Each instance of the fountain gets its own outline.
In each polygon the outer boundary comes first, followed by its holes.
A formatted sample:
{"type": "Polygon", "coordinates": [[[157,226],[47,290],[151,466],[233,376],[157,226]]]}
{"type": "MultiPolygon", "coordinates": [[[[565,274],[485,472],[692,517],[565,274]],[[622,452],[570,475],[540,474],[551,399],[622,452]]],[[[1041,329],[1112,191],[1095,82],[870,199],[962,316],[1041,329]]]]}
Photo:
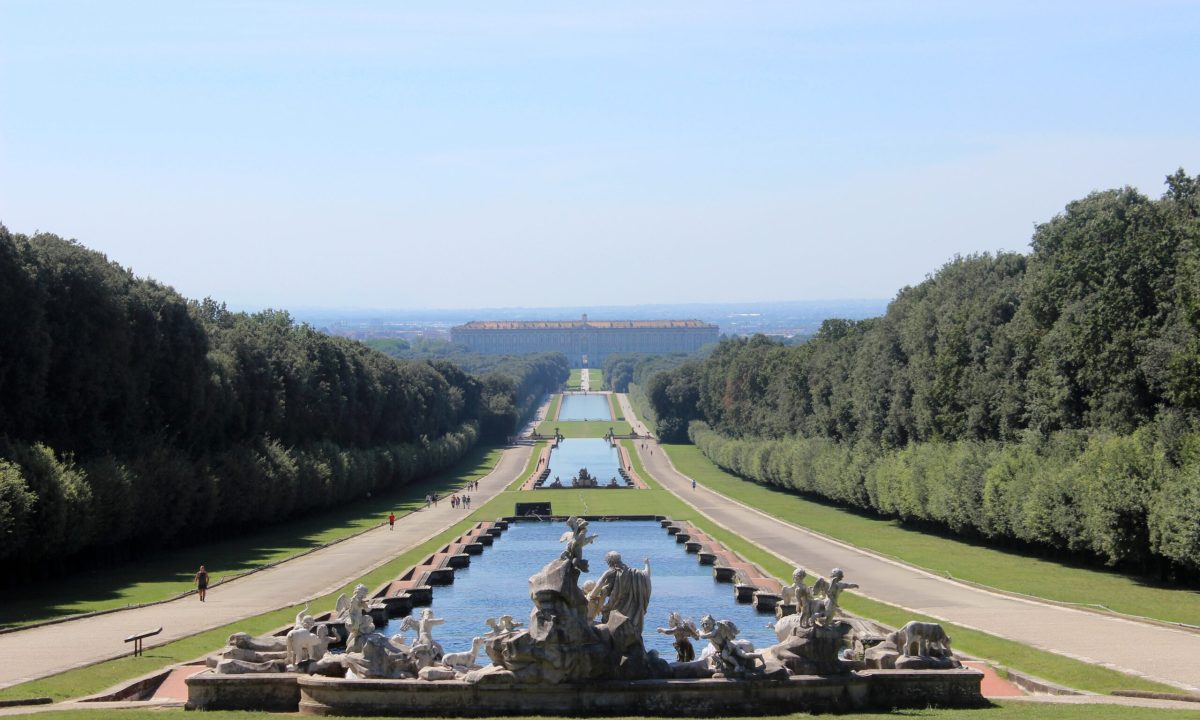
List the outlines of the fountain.
{"type": "MultiPolygon", "coordinates": [[[[585,549],[599,539],[586,518],[571,517],[561,538],[562,551],[528,579],[527,590],[532,607],[527,624],[506,615],[486,619],[487,631],[470,638],[469,650],[447,654],[433,635],[442,622],[428,607],[418,616],[406,617],[395,635],[380,633],[364,588],[338,600],[337,613],[322,624],[301,612],[294,630],[298,639],[318,638],[316,648],[292,652],[290,639],[236,637],[208,663],[214,670],[189,679],[189,707],[206,710],[263,707],[248,700],[252,685],[272,698],[279,693],[278,674],[293,676],[300,713],[328,715],[428,715],[459,716],[510,714],[745,715],[872,708],[980,705],[980,673],[959,666],[939,625],[914,622],[886,636],[860,620],[843,617],[836,603],[842,589],[853,587],[838,570],[809,590],[802,582],[785,589],[781,597],[804,610],[782,615],[774,627],[776,642],[760,649],[743,638],[736,621],[706,614],[697,626],[675,610],[659,633],[674,638],[674,663],[646,646],[643,632],[654,586],[650,559],[631,567],[615,550],[606,553],[603,573],[580,586],[581,575],[590,571],[585,549]],[[342,650],[321,648],[319,642],[343,643],[342,650]],[[690,641],[706,643],[697,655],[690,641]],[[411,642],[405,632],[417,631],[411,642]]],[[[662,524],[688,538],[675,524],[662,524]]],[[[270,709],[286,709],[282,701],[270,709]]]]}

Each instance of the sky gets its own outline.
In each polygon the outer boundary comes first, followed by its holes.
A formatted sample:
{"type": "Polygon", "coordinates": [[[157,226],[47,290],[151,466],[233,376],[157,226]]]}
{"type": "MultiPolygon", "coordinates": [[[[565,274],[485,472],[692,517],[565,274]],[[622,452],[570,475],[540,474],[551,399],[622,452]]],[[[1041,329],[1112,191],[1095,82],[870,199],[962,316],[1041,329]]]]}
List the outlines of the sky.
{"type": "Polygon", "coordinates": [[[1128,185],[1156,198],[1176,168],[1200,174],[1200,2],[704,2],[77,2],[0,0],[0,222],[16,233],[50,232],[72,238],[193,298],[210,296],[238,307],[440,308],[887,298],[924,278],[957,254],[1026,250],[1034,228],[1089,192],[1128,185]]]}

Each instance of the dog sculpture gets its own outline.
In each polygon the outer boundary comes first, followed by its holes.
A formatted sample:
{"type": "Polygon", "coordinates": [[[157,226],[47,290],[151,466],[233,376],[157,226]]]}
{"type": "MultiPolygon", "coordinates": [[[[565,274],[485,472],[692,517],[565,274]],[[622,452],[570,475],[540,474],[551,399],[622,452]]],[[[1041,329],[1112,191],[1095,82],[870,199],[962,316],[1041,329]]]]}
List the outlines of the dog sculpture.
{"type": "Polygon", "coordinates": [[[911,621],[898,630],[890,634],[886,637],[903,655],[910,656],[941,657],[949,657],[951,653],[950,647],[951,639],[939,624],[911,621]]]}

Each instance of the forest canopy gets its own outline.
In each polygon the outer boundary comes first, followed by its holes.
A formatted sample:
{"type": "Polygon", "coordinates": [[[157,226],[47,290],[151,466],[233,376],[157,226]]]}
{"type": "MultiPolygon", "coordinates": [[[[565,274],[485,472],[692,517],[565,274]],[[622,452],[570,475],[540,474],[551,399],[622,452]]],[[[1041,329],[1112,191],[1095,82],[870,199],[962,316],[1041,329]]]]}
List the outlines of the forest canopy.
{"type": "Polygon", "coordinates": [[[1130,188],[1092,193],[1035,229],[1030,253],[977,254],[953,259],[922,283],[899,291],[882,317],[859,321],[828,319],[810,342],[790,347],[762,337],[724,340],[710,357],[649,378],[646,389],[664,441],[693,440],[712,461],[737,474],[911,522],[930,523],[967,535],[1088,555],[1112,564],[1159,568],[1164,575],[1200,570],[1200,232],[1200,179],[1180,171],[1166,179],[1166,193],[1156,201],[1130,188]]]}
{"type": "Polygon", "coordinates": [[[521,408],[564,383],[569,372],[563,356],[539,357],[521,370],[500,370],[478,377],[445,360],[397,360],[358,343],[296,324],[286,312],[235,313],[213,300],[190,301],[156,281],[142,278],[75,242],[47,234],[25,237],[0,226],[0,554],[1,582],[11,583],[89,558],[122,555],[136,548],[182,543],[218,528],[233,529],[279,521],[410,482],[453,464],[482,438],[493,442],[515,432],[521,408]]]}

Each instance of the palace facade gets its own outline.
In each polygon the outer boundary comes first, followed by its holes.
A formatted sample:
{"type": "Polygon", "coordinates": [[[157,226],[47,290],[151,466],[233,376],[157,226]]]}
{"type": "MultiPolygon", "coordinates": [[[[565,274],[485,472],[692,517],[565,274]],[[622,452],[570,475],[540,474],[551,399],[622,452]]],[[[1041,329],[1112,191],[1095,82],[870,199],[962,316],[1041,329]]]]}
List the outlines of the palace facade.
{"type": "Polygon", "coordinates": [[[586,314],[579,321],[475,321],[451,328],[452,341],[483,354],[521,354],[539,352],[562,352],[575,367],[599,366],[608,355],[616,353],[646,353],[651,354],[690,353],[719,339],[719,326],[695,320],[589,320],[586,314]]]}

